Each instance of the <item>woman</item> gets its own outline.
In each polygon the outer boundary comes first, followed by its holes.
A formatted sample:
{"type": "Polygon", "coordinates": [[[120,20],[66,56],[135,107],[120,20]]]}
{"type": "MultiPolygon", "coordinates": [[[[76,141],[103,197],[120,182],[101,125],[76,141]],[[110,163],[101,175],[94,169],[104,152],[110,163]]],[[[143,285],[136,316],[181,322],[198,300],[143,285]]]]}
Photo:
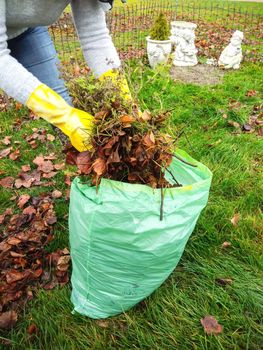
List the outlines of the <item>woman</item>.
{"type": "Polygon", "coordinates": [[[71,107],[71,101],[63,81],[59,76],[57,55],[46,26],[56,21],[68,4],[71,4],[73,16],[80,40],[84,56],[88,65],[93,71],[97,77],[114,74],[111,69],[120,68],[120,61],[106,26],[105,15],[105,7],[110,8],[113,1],[101,0],[0,0],[0,88],[10,96],[27,106],[36,114],[61,129],[70,139],[74,147],[81,151],[88,148],[88,136],[93,124],[93,117],[87,113],[71,107]]]}

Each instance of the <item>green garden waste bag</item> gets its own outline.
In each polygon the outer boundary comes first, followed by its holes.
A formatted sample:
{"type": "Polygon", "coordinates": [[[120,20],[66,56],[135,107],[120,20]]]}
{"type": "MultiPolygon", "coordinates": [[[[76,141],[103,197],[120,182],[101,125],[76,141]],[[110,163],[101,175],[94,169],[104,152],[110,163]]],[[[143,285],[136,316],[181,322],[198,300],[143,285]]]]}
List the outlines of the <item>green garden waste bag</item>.
{"type": "MultiPolygon", "coordinates": [[[[147,185],[134,184],[102,179],[97,192],[95,187],[81,181],[79,177],[74,180],[71,187],[69,220],[71,255],[73,267],[72,278],[72,291],[71,300],[74,306],[74,311],[95,319],[116,315],[130,308],[148,296],[162,284],[176,267],[184,250],[186,244],[194,228],[201,211],[207,204],[212,175],[207,167],[191,158],[188,154],[180,150],[176,154],[187,162],[197,166],[188,165],[175,157],[169,169],[183,186],[175,188],[164,189],[163,214],[163,221],[160,220],[161,194],[161,189],[153,189],[147,185]]],[[[169,182],[174,183],[171,175],[168,172],[166,177],[169,182]]]]}

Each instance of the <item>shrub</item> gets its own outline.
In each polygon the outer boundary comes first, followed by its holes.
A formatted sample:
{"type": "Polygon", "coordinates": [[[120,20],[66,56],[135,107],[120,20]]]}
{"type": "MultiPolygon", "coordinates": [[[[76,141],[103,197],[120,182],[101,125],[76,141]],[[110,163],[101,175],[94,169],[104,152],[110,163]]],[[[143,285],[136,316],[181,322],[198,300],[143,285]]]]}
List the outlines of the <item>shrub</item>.
{"type": "Polygon", "coordinates": [[[150,34],[150,38],[153,40],[157,40],[162,41],[169,40],[170,36],[170,30],[168,22],[164,14],[162,13],[160,13],[160,14],[156,19],[151,29],[150,34]]]}

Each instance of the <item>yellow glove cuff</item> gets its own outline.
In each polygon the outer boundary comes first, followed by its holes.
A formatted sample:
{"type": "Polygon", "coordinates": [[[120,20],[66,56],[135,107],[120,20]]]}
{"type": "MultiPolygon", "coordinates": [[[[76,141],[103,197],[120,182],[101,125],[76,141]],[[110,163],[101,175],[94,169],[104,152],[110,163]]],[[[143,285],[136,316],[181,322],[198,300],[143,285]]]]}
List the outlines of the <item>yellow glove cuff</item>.
{"type": "Polygon", "coordinates": [[[57,124],[61,124],[66,122],[67,118],[68,110],[72,108],[72,107],[68,105],[64,99],[54,91],[47,86],[43,84],[35,89],[27,101],[26,106],[34,112],[38,116],[59,127],[57,124]]]}
{"type": "Polygon", "coordinates": [[[89,141],[90,141],[90,137],[93,131],[93,116],[85,112],[72,107],[60,96],[46,85],[43,84],[36,88],[29,98],[26,104],[36,115],[44,119],[50,123],[61,129],[62,132],[69,137],[72,144],[75,148],[81,152],[90,148],[89,141]]]}

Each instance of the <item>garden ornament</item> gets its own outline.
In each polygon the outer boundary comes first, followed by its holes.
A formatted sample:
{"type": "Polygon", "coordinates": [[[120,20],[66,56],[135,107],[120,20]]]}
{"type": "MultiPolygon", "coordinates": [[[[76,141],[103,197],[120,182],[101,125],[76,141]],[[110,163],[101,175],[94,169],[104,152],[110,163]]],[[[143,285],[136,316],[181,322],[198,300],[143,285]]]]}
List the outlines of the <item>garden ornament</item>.
{"type": "Polygon", "coordinates": [[[154,47],[152,47],[152,49],[148,51],[149,59],[150,64],[152,68],[154,68],[160,63],[166,61],[166,55],[164,49],[161,45],[157,45],[154,47]]]}
{"type": "Polygon", "coordinates": [[[167,62],[172,49],[172,44],[170,39],[168,40],[161,41],[157,40],[153,40],[149,37],[146,38],[147,42],[147,53],[149,61],[150,67],[155,68],[158,64],[167,62]]]}
{"type": "Polygon", "coordinates": [[[238,30],[236,31],[235,31],[230,41],[230,43],[223,51],[220,56],[218,63],[218,65],[226,69],[231,69],[231,68],[235,69],[239,69],[243,56],[242,55],[242,49],[241,44],[244,37],[243,32],[242,32],[238,30]]]}
{"type": "Polygon", "coordinates": [[[196,54],[197,54],[197,50],[194,43],[195,39],[195,35],[192,29],[188,28],[186,28],[177,31],[177,36],[175,36],[173,40],[176,46],[176,50],[175,51],[173,64],[176,66],[195,66],[198,62],[196,54]]]}
{"type": "Polygon", "coordinates": [[[167,62],[170,54],[172,50],[172,43],[170,35],[171,34],[169,24],[164,13],[160,13],[154,22],[152,28],[151,26],[150,35],[146,37],[147,45],[147,52],[149,63],[152,68],[155,68],[158,64],[167,62]]]}
{"type": "Polygon", "coordinates": [[[173,43],[176,43],[178,36],[179,38],[183,30],[187,29],[193,32],[194,32],[197,26],[195,23],[183,21],[172,21],[171,24],[171,34],[172,34],[171,38],[173,43]]]}

